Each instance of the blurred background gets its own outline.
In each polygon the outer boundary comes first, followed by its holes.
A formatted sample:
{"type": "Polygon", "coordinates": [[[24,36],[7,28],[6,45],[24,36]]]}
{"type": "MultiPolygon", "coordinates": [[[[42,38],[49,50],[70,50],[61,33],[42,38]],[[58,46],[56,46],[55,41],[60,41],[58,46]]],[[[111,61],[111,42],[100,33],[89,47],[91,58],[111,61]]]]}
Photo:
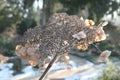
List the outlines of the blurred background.
{"type": "MultiPolygon", "coordinates": [[[[95,21],[96,25],[102,21],[106,20],[110,22],[109,23],[106,28],[105,26],[105,31],[107,35],[107,40],[104,41],[99,44],[100,43],[96,43],[97,46],[102,50],[108,50],[112,51],[111,58],[112,61],[119,61],[120,55],[120,11],[120,0],[0,0],[0,63],[2,66],[4,62],[11,62],[15,64],[17,64],[13,66],[16,72],[13,74],[19,73],[21,72],[22,64],[18,64],[20,61],[19,59],[15,57],[15,43],[14,38],[21,35],[29,28],[31,28],[42,25],[45,25],[48,20],[49,17],[54,13],[59,12],[57,13],[64,12],[70,15],[76,15],[81,16],[85,19],[91,19],[95,21]]],[[[92,46],[90,46],[88,51],[79,51],[75,49],[76,52],[79,52],[76,55],[84,58],[94,63],[95,61],[96,56],[97,56],[100,54],[98,50],[97,50],[92,46]]],[[[0,70],[1,72],[1,68],[0,70]]]]}

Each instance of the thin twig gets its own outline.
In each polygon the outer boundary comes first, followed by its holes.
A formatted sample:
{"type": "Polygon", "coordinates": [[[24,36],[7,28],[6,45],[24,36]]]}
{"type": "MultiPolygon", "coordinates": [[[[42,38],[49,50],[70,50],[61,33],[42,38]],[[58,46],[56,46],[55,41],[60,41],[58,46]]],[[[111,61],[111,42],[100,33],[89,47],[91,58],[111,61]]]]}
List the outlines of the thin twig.
{"type": "Polygon", "coordinates": [[[97,46],[98,45],[92,44],[101,54],[102,50],[99,50],[101,49],[97,46]]]}
{"type": "Polygon", "coordinates": [[[52,66],[55,61],[57,60],[58,56],[57,52],[56,54],[47,67],[42,75],[39,79],[40,80],[44,80],[45,77],[48,72],[52,66]]]}

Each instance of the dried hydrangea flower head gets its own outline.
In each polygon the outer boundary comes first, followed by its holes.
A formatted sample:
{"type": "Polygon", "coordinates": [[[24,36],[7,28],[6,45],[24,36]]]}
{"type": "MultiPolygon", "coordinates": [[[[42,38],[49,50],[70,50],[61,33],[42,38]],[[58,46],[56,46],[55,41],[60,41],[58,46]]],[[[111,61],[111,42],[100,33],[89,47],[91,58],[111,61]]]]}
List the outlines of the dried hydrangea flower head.
{"type": "Polygon", "coordinates": [[[22,45],[16,49],[16,54],[21,57],[26,57],[27,60],[34,66],[38,64],[44,64],[48,62],[52,59],[55,54],[61,55],[65,55],[72,49],[70,48],[76,47],[77,44],[78,49],[81,49],[86,50],[89,44],[91,44],[96,41],[100,41],[104,39],[98,36],[100,36],[99,33],[104,32],[102,33],[105,34],[104,31],[101,25],[97,28],[93,28],[95,27],[93,23],[93,21],[89,21],[88,19],[88,24],[85,23],[85,20],[84,20],[77,16],[73,15],[70,16],[65,13],[54,13],[50,18],[47,24],[41,27],[36,27],[32,29],[28,29],[25,33],[24,35],[19,41],[18,45],[22,45]],[[23,52],[24,54],[26,56],[23,56],[23,52]],[[98,33],[98,31],[100,32],[98,33]]]}

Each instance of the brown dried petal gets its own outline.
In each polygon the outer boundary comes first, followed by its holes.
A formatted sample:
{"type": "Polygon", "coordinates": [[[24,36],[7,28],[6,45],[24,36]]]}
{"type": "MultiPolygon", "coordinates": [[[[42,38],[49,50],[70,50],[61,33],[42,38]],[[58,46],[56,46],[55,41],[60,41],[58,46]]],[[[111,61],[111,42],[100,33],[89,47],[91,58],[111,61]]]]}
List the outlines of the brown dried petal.
{"type": "Polygon", "coordinates": [[[106,50],[104,51],[100,54],[100,55],[98,59],[98,62],[106,62],[107,58],[110,56],[111,52],[111,51],[106,50]]]}

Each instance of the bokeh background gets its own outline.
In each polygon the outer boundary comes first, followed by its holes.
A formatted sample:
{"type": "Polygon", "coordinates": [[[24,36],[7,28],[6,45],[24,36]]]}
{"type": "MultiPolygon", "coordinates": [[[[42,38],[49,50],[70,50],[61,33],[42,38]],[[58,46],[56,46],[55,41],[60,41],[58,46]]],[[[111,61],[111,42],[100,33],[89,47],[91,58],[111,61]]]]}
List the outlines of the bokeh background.
{"type": "MultiPolygon", "coordinates": [[[[91,19],[95,21],[96,25],[102,21],[104,21],[106,20],[110,23],[105,27],[105,31],[107,35],[107,39],[99,44],[100,43],[96,43],[97,46],[102,50],[108,50],[112,51],[111,57],[115,57],[111,59],[113,59],[118,60],[120,57],[120,16],[120,0],[0,0],[0,54],[3,58],[0,59],[0,63],[4,62],[4,60],[7,56],[7,58],[11,57],[16,56],[15,51],[15,37],[22,36],[27,29],[42,25],[45,25],[49,18],[52,14],[58,12],[56,13],[64,12],[70,15],[76,15],[81,16],[85,19],[91,19]]],[[[99,55],[99,51],[97,50],[92,46],[90,46],[88,51],[82,51],[74,50],[78,52],[79,52],[78,56],[83,57],[90,60],[94,62],[94,57],[98,55],[99,55]]],[[[17,72],[21,71],[19,70],[20,66],[22,67],[20,63],[19,66],[19,67],[16,72],[17,72]]],[[[16,64],[19,62],[12,61],[16,64]]]]}

